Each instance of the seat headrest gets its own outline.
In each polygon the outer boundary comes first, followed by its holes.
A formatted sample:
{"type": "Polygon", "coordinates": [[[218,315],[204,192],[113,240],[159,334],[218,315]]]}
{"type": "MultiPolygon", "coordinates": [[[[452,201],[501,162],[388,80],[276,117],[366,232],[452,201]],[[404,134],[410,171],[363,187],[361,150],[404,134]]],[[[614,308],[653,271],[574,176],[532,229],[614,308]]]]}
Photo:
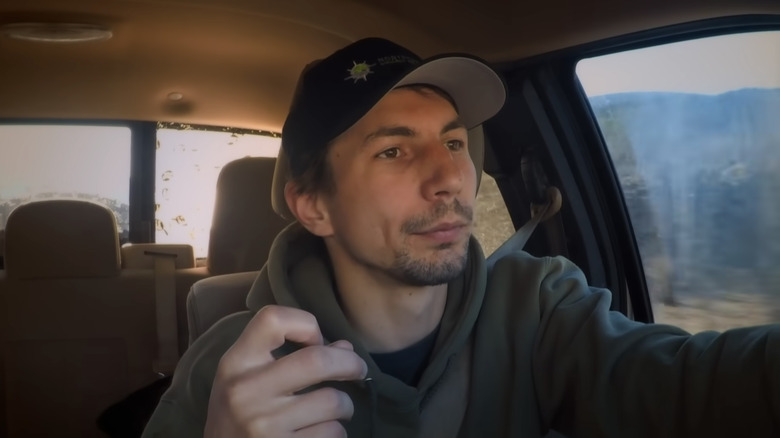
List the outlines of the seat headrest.
{"type": "Polygon", "coordinates": [[[208,251],[208,269],[214,275],[259,270],[267,259],[270,247],[277,234],[289,223],[275,214],[271,206],[271,189],[276,159],[272,157],[247,157],[230,162],[224,166],[218,178],[216,198],[208,251]]]}
{"type": "Polygon", "coordinates": [[[120,253],[116,219],[114,213],[104,205],[84,200],[66,199],[36,201],[21,205],[14,209],[7,218],[5,265],[9,278],[22,279],[108,277],[120,275],[120,253]]]}
{"type": "MultiPolygon", "coordinates": [[[[288,207],[285,199],[284,190],[286,184],[289,179],[289,167],[288,158],[283,148],[280,148],[276,162],[272,185],[271,203],[275,212],[280,216],[291,221],[295,217],[288,207]]],[[[485,143],[482,125],[477,126],[468,131],[468,146],[470,155],[475,166],[477,178],[477,190],[480,184],[484,160],[484,149],[485,143]]]]}

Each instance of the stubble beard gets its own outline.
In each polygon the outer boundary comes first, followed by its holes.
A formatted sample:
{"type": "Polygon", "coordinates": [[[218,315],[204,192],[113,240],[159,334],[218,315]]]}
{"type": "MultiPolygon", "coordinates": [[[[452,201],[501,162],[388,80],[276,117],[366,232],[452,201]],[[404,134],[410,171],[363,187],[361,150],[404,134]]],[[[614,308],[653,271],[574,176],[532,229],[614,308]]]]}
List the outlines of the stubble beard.
{"type": "MultiPolygon", "coordinates": [[[[434,261],[429,261],[416,259],[411,256],[408,251],[397,252],[395,258],[394,263],[389,273],[391,276],[404,283],[413,286],[433,286],[448,283],[460,276],[466,266],[467,256],[468,239],[461,246],[460,251],[442,260],[434,261]]],[[[442,251],[451,250],[455,244],[445,244],[436,249],[442,251]]]]}
{"type": "MultiPolygon", "coordinates": [[[[448,283],[460,276],[465,268],[468,256],[468,250],[469,238],[462,243],[444,243],[433,249],[443,258],[436,260],[429,260],[419,257],[415,258],[407,247],[395,252],[393,265],[387,274],[406,284],[414,286],[433,286],[448,283]]],[[[463,218],[470,224],[473,218],[473,211],[471,207],[461,205],[457,199],[450,204],[439,203],[431,213],[409,219],[402,225],[401,230],[404,234],[412,234],[426,229],[452,212],[463,218]]]]}

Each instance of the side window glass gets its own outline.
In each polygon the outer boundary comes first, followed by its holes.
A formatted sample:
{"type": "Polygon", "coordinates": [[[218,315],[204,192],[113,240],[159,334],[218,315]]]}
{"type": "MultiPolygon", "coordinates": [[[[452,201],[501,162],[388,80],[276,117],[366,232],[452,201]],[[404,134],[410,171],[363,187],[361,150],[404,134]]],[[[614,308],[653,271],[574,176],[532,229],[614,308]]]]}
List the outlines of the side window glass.
{"type": "Polygon", "coordinates": [[[495,180],[483,171],[480,187],[476,199],[474,235],[480,243],[486,256],[488,256],[511,236],[515,232],[513,224],[495,180]]]}
{"type": "Polygon", "coordinates": [[[248,156],[276,157],[281,144],[280,137],[258,131],[234,130],[223,128],[198,128],[188,125],[169,124],[158,127],[157,142],[155,188],[155,241],[159,243],[184,243],[192,245],[197,258],[207,257],[210,228],[215,201],[217,178],[223,166],[231,161],[248,156]]]}
{"type": "Polygon", "coordinates": [[[112,126],[39,125],[0,125],[0,230],[4,230],[8,216],[14,208],[23,203],[31,201],[56,198],[71,198],[84,199],[104,204],[110,208],[116,216],[120,243],[128,241],[129,225],[129,200],[131,137],[129,128],[112,126]]]}
{"type": "Polygon", "coordinates": [[[676,324],[692,332],[715,330],[780,321],[780,138],[780,32],[757,32],[700,39],[585,59],[577,65],[577,74],[587,95],[609,151],[624,194],[641,255],[657,322],[676,324]]]}

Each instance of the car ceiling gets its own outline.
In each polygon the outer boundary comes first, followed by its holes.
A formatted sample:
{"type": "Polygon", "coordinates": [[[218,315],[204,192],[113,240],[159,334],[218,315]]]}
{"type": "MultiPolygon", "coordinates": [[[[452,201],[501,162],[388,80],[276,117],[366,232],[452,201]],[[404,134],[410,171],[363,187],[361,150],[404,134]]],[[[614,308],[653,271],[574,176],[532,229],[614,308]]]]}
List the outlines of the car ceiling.
{"type": "Polygon", "coordinates": [[[780,3],[775,0],[599,1],[561,0],[378,0],[357,2],[342,0],[279,1],[239,0],[210,1],[204,0],[3,0],[0,4],[0,25],[23,22],[71,22],[107,25],[114,35],[108,41],[85,43],[34,43],[0,35],[0,118],[38,118],[159,120],[280,131],[297,77],[304,65],[364,36],[382,36],[398,42],[425,56],[443,52],[469,52],[494,62],[512,60],[622,34],[702,19],[743,14],[780,14],[780,3]],[[184,98],[175,102],[167,98],[171,92],[183,93],[184,98]]]}

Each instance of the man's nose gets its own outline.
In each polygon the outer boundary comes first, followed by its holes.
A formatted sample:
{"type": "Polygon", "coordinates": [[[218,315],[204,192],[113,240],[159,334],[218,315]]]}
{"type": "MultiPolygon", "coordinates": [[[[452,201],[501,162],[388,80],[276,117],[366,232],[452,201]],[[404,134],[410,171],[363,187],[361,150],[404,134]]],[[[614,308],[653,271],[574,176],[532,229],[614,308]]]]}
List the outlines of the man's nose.
{"type": "Polygon", "coordinates": [[[465,154],[465,151],[455,153],[441,143],[436,143],[428,146],[425,153],[421,171],[423,172],[423,196],[430,201],[447,201],[459,194],[463,186],[464,180],[464,175],[461,162],[464,158],[455,155],[462,153],[465,154]]]}

